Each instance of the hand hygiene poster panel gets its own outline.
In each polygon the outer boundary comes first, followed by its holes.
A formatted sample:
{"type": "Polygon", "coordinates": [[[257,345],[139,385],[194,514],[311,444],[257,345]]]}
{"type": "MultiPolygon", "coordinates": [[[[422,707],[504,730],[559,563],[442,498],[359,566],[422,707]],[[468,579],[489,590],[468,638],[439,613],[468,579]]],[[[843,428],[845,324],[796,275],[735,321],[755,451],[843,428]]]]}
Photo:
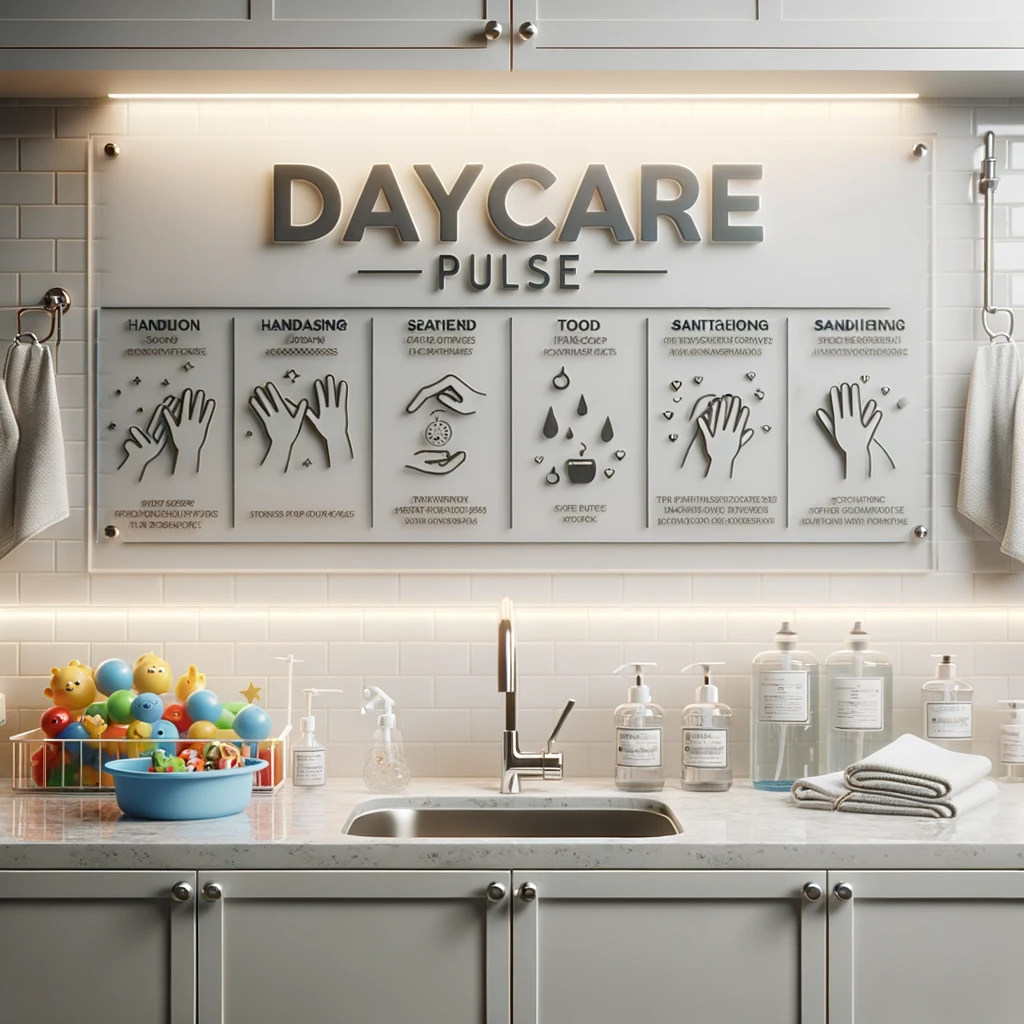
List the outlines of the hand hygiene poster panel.
{"type": "Polygon", "coordinates": [[[617,146],[599,138],[544,142],[544,160],[523,158],[521,139],[460,140],[439,149],[434,141],[377,137],[356,149],[323,139],[132,140],[95,174],[98,271],[97,533],[116,526],[122,541],[288,541],[496,543],[877,542],[909,544],[930,511],[929,174],[905,140],[692,140],[617,146]],[[128,258],[145,225],[165,240],[148,262],[128,258]],[[223,150],[198,172],[188,160],[201,147],[223,150]],[[798,170],[812,149],[820,173],[811,182],[798,170]]]}

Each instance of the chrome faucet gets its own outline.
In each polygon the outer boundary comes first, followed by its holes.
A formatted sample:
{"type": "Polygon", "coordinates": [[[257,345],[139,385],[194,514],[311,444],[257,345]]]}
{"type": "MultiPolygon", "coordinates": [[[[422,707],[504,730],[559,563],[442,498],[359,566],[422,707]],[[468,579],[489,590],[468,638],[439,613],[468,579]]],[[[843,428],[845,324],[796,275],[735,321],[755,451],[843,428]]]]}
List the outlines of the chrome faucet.
{"type": "Polygon", "coordinates": [[[550,752],[550,748],[576,702],[572,699],[568,700],[542,752],[524,752],[520,750],[517,717],[517,674],[516,669],[514,608],[511,599],[503,598],[499,607],[498,648],[498,691],[505,694],[505,726],[502,737],[502,753],[500,793],[512,794],[521,792],[520,775],[548,779],[559,779],[563,777],[563,754],[550,752]]]}

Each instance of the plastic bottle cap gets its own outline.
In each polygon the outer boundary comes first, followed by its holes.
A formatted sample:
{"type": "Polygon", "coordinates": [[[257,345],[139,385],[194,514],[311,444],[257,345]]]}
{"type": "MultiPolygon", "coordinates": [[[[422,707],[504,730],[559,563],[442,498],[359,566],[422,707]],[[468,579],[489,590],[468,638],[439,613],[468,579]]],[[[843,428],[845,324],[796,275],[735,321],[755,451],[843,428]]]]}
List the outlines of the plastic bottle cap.
{"type": "Polygon", "coordinates": [[[302,732],[312,734],[315,730],[315,716],[303,716],[300,721],[300,727],[302,732]]]}
{"type": "Polygon", "coordinates": [[[795,649],[798,639],[797,633],[791,629],[791,623],[785,620],[775,635],[775,643],[777,648],[781,650],[790,650],[795,649]]]}
{"type": "Polygon", "coordinates": [[[860,621],[856,621],[851,630],[846,641],[847,646],[854,650],[863,650],[867,649],[870,639],[869,634],[864,630],[860,621]]]}
{"type": "Polygon", "coordinates": [[[932,657],[940,659],[939,663],[936,667],[936,678],[942,680],[952,680],[955,676],[955,666],[952,656],[948,655],[932,655],[932,657]]]}
{"type": "Polygon", "coordinates": [[[635,676],[636,683],[627,689],[627,703],[636,704],[644,704],[651,701],[651,692],[649,687],[644,681],[644,669],[648,667],[652,668],[656,667],[656,663],[650,662],[630,662],[619,666],[615,669],[613,674],[624,674],[628,672],[635,676]]]}
{"type": "Polygon", "coordinates": [[[396,716],[393,714],[384,714],[379,716],[378,721],[379,727],[387,729],[394,728],[396,724],[396,716]]]}

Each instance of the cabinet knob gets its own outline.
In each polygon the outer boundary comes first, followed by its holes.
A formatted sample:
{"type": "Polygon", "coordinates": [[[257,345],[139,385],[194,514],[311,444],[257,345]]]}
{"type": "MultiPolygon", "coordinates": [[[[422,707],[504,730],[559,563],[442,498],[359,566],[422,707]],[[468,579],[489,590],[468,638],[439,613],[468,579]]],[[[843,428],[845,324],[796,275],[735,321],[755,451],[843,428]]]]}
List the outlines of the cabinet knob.
{"type": "Polygon", "coordinates": [[[844,882],[839,882],[834,888],[834,894],[839,901],[848,901],[852,899],[854,894],[853,891],[852,886],[844,882]]]}
{"type": "Polygon", "coordinates": [[[506,892],[506,888],[504,884],[496,882],[492,882],[488,887],[486,892],[487,898],[490,902],[497,903],[504,899],[506,892]]]}
{"type": "Polygon", "coordinates": [[[535,23],[527,21],[522,24],[519,28],[518,33],[521,39],[528,41],[536,37],[538,33],[538,27],[535,23]]]}
{"type": "Polygon", "coordinates": [[[803,887],[802,891],[805,898],[809,901],[813,902],[818,900],[822,897],[823,893],[821,886],[813,882],[808,882],[803,887]]]}
{"type": "Polygon", "coordinates": [[[191,898],[193,894],[193,888],[188,882],[180,881],[171,886],[171,898],[177,902],[188,902],[191,898]]]}
{"type": "Polygon", "coordinates": [[[217,882],[209,882],[203,887],[202,894],[204,899],[209,902],[215,902],[220,900],[223,895],[222,887],[217,882]]]}
{"type": "Polygon", "coordinates": [[[527,882],[520,887],[519,894],[520,898],[525,902],[531,902],[535,900],[538,894],[536,886],[532,883],[527,882]]]}
{"type": "Polygon", "coordinates": [[[501,23],[495,20],[491,20],[485,23],[483,32],[485,37],[488,41],[495,41],[501,37],[503,30],[501,23]]]}

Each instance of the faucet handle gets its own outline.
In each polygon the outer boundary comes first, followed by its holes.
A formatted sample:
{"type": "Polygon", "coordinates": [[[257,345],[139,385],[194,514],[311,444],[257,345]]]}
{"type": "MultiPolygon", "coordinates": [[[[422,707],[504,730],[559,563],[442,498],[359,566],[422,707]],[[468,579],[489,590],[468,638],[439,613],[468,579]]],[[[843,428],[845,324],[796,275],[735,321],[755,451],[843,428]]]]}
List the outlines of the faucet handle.
{"type": "Polygon", "coordinates": [[[547,756],[550,752],[550,747],[558,735],[576,703],[575,699],[569,699],[562,711],[555,725],[553,730],[544,746],[544,755],[547,756]]]}

